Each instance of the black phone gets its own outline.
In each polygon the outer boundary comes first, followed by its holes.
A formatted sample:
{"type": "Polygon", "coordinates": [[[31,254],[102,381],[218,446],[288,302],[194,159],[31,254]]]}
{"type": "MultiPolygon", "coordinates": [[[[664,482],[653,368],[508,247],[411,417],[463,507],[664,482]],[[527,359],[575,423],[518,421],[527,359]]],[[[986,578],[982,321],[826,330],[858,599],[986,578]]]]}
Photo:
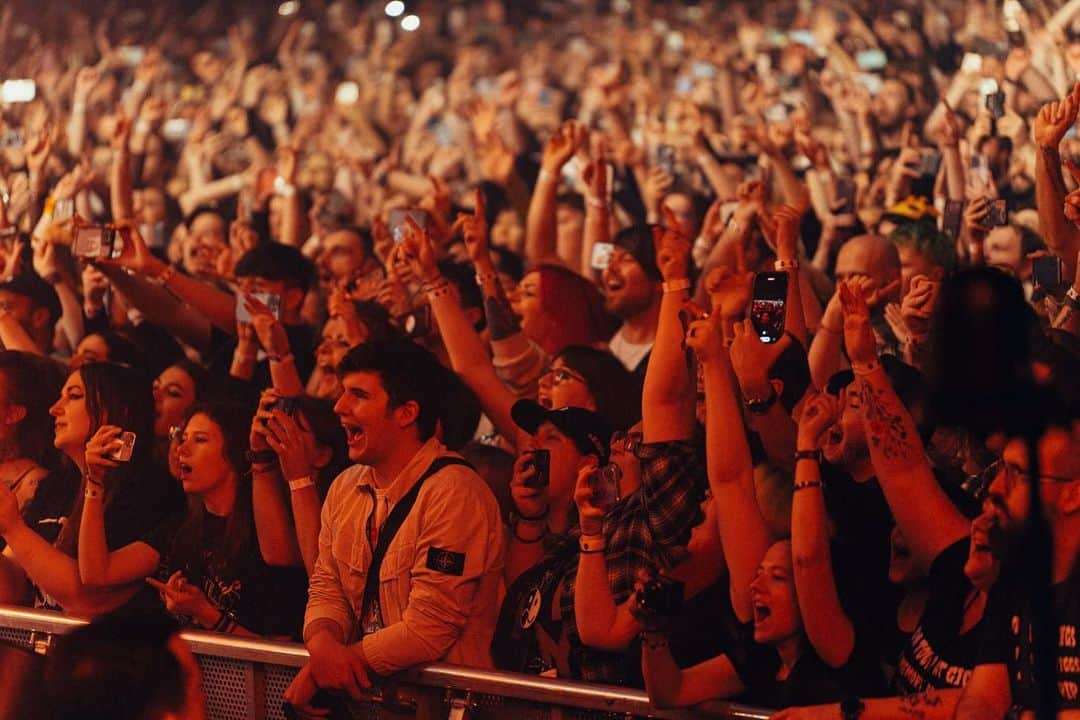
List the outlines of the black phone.
{"type": "Polygon", "coordinates": [[[298,403],[298,397],[281,397],[276,400],[267,406],[267,411],[279,410],[285,414],[292,416],[296,411],[298,403]]]}
{"type": "Polygon", "coordinates": [[[1000,199],[991,201],[986,217],[986,221],[989,226],[994,227],[1004,226],[1008,224],[1008,218],[1007,201],[1003,199],[1000,199]]]}
{"type": "Polygon", "coordinates": [[[965,203],[961,200],[947,200],[943,213],[942,230],[952,241],[958,237],[962,222],[962,216],[965,203]]]}
{"type": "Polygon", "coordinates": [[[666,173],[673,176],[675,173],[675,148],[670,145],[660,145],[657,151],[657,166],[666,173]]]}
{"type": "Polygon", "coordinates": [[[750,312],[750,319],[761,342],[768,344],[777,342],[783,337],[785,326],[786,304],[788,288],[788,274],[782,271],[758,272],[755,277],[750,312]]]}
{"type": "Polygon", "coordinates": [[[1059,287],[1062,283],[1062,262],[1057,256],[1051,255],[1039,256],[1032,259],[1032,278],[1034,286],[1045,288],[1052,288],[1059,287]]]}
{"type": "Polygon", "coordinates": [[[845,176],[836,177],[834,184],[835,198],[837,202],[843,202],[843,206],[838,208],[836,212],[840,214],[855,212],[856,208],[855,202],[856,188],[854,181],[850,178],[845,176]]]}
{"type": "Polygon", "coordinates": [[[595,507],[604,511],[605,513],[619,501],[621,497],[619,482],[623,476],[620,467],[615,464],[609,464],[598,468],[588,477],[588,484],[591,490],[591,502],[595,507]]]}
{"type": "Polygon", "coordinates": [[[985,104],[986,108],[995,119],[1001,119],[1005,114],[1005,102],[1006,98],[1005,93],[999,90],[999,91],[992,93],[986,95],[985,104]]]}
{"type": "Polygon", "coordinates": [[[646,582],[638,595],[638,607],[651,615],[663,618],[671,618],[681,613],[684,603],[685,587],[683,582],[664,576],[658,576],[646,582]]]}
{"type": "Polygon", "coordinates": [[[525,486],[530,488],[547,487],[550,482],[550,451],[545,449],[536,449],[531,452],[531,462],[535,470],[534,475],[525,482],[525,486]]]}

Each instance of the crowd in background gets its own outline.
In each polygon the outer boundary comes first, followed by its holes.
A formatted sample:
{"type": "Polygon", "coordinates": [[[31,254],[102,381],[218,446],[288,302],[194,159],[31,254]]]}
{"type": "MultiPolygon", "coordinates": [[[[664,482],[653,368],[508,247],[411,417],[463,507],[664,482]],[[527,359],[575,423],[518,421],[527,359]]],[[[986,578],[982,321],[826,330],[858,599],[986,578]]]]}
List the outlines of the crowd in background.
{"type": "Polygon", "coordinates": [[[777,718],[1002,718],[1040,712],[1080,713],[1080,279],[1080,0],[699,3],[588,0],[367,3],[17,2],[0,9],[0,600],[95,618],[163,609],[185,624],[234,635],[303,640],[312,658],[285,695],[302,716],[325,715],[401,670],[432,660],[643,688],[659,708],[727,698],[778,710],[777,718]]]}

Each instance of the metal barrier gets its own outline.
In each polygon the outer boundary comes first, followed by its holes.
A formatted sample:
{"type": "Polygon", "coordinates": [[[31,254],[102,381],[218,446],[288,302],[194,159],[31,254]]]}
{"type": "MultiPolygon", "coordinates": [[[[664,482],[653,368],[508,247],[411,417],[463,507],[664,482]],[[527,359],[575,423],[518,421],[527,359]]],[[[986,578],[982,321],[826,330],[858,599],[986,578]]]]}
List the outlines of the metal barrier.
{"type": "MultiPolygon", "coordinates": [[[[646,694],[638,690],[436,663],[415,668],[395,678],[381,692],[377,702],[365,707],[355,717],[376,718],[414,718],[418,720],[540,720],[664,718],[670,720],[688,720],[692,718],[718,718],[734,720],[767,720],[771,712],[730,703],[713,702],[688,710],[657,710],[650,705],[646,694]]],[[[298,669],[308,661],[307,650],[301,645],[193,631],[182,634],[200,662],[209,720],[283,720],[282,696],[298,669]]],[[[85,622],[54,613],[0,604],[0,639],[47,652],[53,635],[65,633],[85,622]]]]}

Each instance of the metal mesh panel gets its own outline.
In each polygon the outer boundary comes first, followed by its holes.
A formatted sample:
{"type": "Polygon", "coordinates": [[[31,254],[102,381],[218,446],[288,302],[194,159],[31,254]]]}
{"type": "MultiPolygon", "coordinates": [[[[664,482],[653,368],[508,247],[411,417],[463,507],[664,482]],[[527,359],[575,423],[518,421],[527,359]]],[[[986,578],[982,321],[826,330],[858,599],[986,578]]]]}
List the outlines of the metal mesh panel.
{"type": "Polygon", "coordinates": [[[265,670],[265,704],[267,720],[284,720],[282,709],[283,695],[297,672],[297,668],[291,667],[266,665],[265,670]]]}
{"type": "Polygon", "coordinates": [[[0,627],[0,640],[8,641],[19,645],[28,646],[30,643],[30,638],[31,632],[27,630],[0,627]]]}
{"type": "MultiPolygon", "coordinates": [[[[217,657],[199,655],[198,660],[201,670],[207,710],[209,720],[246,720],[250,715],[251,700],[250,696],[252,665],[243,662],[217,657]]],[[[277,710],[280,712],[280,701],[277,710]]]]}

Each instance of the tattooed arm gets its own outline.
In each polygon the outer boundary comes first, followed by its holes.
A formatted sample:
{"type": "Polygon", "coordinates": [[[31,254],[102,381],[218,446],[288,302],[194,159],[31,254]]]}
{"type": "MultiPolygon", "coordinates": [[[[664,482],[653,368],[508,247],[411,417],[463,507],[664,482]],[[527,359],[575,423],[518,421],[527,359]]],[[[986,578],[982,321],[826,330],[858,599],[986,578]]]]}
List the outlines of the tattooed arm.
{"type": "MultiPolygon", "coordinates": [[[[936,690],[931,688],[922,693],[888,698],[870,698],[862,700],[865,709],[859,714],[860,720],[952,720],[957,709],[962,691],[958,689],[936,690]]],[[[789,708],[774,715],[770,720],[815,720],[819,718],[841,718],[840,705],[836,704],[797,708],[789,708]]],[[[991,720],[1003,718],[1002,714],[996,715],[980,715],[980,719],[991,720]]]]}
{"type": "Polygon", "coordinates": [[[865,431],[871,460],[887,501],[900,529],[910,544],[914,559],[924,570],[928,570],[934,559],[945,549],[968,534],[968,523],[938,484],[927,457],[914,420],[895,392],[888,375],[877,361],[875,340],[870,324],[869,311],[858,286],[846,285],[840,289],[844,312],[845,342],[860,389],[865,431]]]}

